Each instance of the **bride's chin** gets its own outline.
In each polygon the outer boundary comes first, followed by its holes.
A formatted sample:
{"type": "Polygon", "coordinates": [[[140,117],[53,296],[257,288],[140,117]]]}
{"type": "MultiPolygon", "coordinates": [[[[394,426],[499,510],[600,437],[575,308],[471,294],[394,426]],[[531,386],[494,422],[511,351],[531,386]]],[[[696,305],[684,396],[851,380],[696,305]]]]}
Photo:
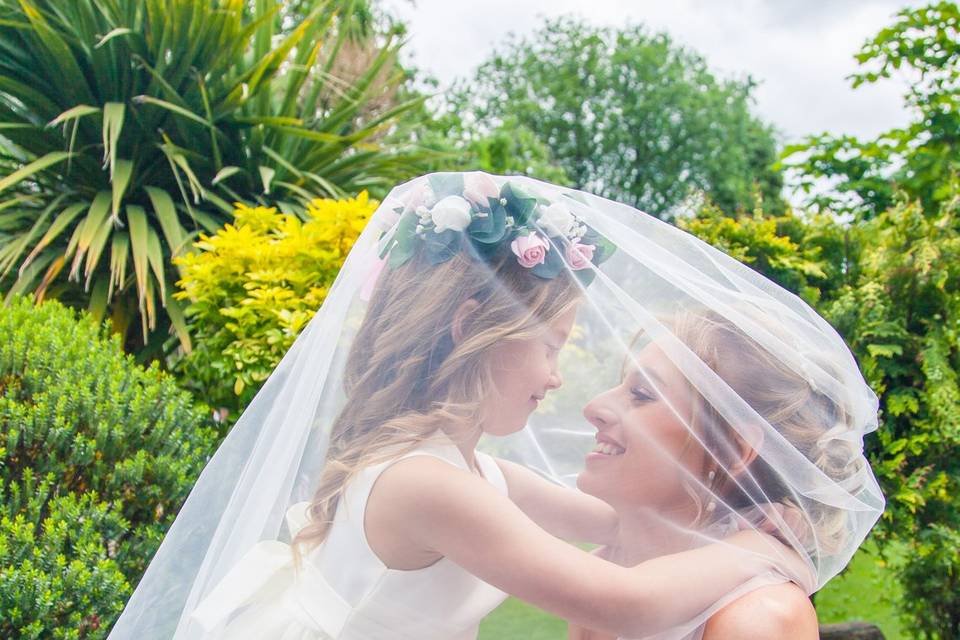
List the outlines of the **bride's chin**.
{"type": "Polygon", "coordinates": [[[603,483],[591,470],[586,469],[578,475],[576,483],[579,490],[586,494],[602,499],[604,498],[603,483]]]}

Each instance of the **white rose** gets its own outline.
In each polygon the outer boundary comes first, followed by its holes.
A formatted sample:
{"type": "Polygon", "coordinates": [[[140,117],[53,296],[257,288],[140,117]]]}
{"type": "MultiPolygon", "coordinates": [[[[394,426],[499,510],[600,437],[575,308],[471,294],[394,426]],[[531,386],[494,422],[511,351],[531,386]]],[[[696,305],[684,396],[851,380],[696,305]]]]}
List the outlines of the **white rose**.
{"type": "Polygon", "coordinates": [[[435,231],[439,233],[448,229],[456,231],[463,231],[471,223],[471,206],[468,201],[459,196],[447,196],[436,203],[431,212],[432,220],[435,226],[435,231]]]}
{"type": "Polygon", "coordinates": [[[538,222],[545,232],[551,237],[569,235],[574,223],[573,216],[567,207],[561,202],[556,202],[545,208],[541,207],[541,212],[538,222]]]}

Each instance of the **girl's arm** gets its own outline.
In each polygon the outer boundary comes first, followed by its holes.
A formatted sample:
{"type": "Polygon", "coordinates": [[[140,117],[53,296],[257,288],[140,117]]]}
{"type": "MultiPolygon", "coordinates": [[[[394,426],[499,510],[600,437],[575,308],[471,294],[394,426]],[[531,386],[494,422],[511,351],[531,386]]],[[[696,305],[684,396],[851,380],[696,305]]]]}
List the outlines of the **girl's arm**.
{"type": "MultiPolygon", "coordinates": [[[[435,458],[417,457],[401,460],[383,472],[371,492],[365,515],[365,529],[373,550],[391,567],[392,558],[444,556],[488,583],[580,626],[627,637],[650,635],[689,619],[743,582],[774,567],[773,555],[790,562],[790,551],[765,533],[739,532],[721,543],[644,562],[636,567],[620,567],[582,551],[547,533],[526,516],[516,505],[483,480],[435,458]]],[[[797,571],[793,563],[785,569],[797,571]]]]}
{"type": "Polygon", "coordinates": [[[510,499],[532,520],[545,530],[558,537],[566,540],[599,544],[612,544],[620,520],[612,507],[599,499],[575,490],[556,485],[521,465],[500,459],[495,459],[507,482],[510,499]]]}

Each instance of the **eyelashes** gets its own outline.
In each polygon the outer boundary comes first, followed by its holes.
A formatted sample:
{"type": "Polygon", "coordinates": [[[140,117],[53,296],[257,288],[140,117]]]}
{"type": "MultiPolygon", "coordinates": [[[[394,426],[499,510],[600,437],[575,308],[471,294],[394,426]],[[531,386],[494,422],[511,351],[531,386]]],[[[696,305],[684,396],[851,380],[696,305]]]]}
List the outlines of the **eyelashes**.
{"type": "Polygon", "coordinates": [[[630,387],[630,393],[632,398],[635,402],[640,403],[648,402],[654,400],[654,397],[645,392],[645,390],[641,387],[635,387],[630,387]]]}

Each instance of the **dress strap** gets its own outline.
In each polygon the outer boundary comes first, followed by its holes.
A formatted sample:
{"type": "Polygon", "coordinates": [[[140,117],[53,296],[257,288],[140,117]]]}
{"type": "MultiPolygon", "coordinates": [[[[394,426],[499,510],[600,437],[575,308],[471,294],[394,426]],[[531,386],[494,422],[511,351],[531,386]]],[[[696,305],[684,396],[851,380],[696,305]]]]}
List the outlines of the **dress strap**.
{"type": "Polygon", "coordinates": [[[494,458],[488,454],[477,451],[476,456],[477,463],[485,479],[503,494],[508,496],[508,488],[506,480],[501,469],[494,458]]]}

